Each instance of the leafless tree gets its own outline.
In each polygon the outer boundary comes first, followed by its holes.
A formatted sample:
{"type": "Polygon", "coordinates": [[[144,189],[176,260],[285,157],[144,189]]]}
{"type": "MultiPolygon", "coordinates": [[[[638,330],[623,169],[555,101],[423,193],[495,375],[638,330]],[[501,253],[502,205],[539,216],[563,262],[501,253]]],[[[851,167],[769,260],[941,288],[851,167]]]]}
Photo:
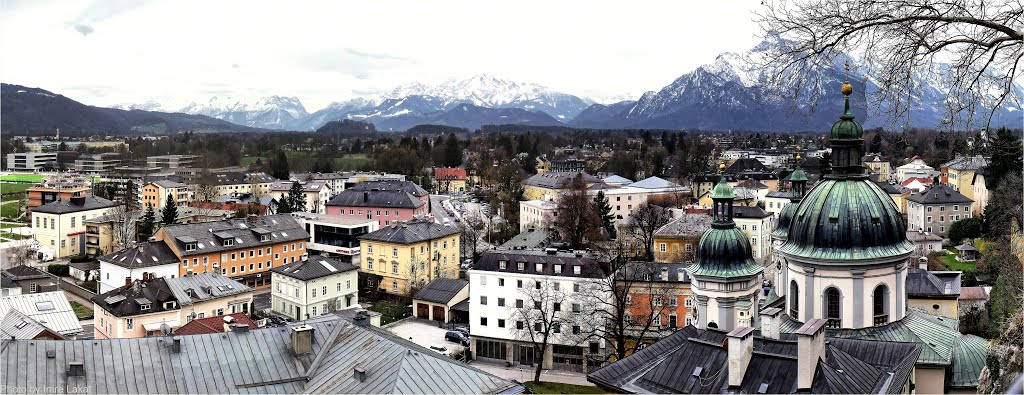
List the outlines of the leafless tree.
{"type": "Polygon", "coordinates": [[[2,254],[6,261],[3,263],[4,269],[22,265],[28,265],[32,260],[30,259],[31,253],[28,245],[16,245],[18,246],[11,247],[5,250],[3,254],[2,254]]]}
{"type": "Polygon", "coordinates": [[[208,217],[212,209],[211,203],[218,197],[217,189],[212,183],[201,178],[198,183],[194,185],[193,196],[194,207],[196,208],[197,215],[203,218],[208,217]]]}
{"type": "Polygon", "coordinates": [[[943,84],[949,87],[946,100],[947,114],[943,122],[945,127],[967,129],[974,125],[978,113],[985,125],[991,124],[995,108],[1009,100],[1020,102],[1021,98],[1013,96],[1013,79],[1020,76],[1018,67],[1024,52],[1024,7],[1019,0],[976,1],[968,0],[864,0],[860,1],[766,0],[762,9],[757,12],[757,19],[764,31],[788,41],[760,59],[761,66],[772,65],[773,72],[768,77],[769,86],[785,87],[788,94],[795,96],[806,93],[805,101],[816,102],[820,92],[834,92],[824,87],[827,76],[812,72],[818,65],[829,64],[849,53],[858,53],[864,61],[863,70],[880,88],[870,99],[876,104],[884,101],[894,103],[886,115],[894,122],[904,118],[913,107],[914,94],[919,92],[920,75],[939,72],[945,63],[949,63],[951,78],[943,84]]]}
{"type": "Polygon", "coordinates": [[[553,221],[553,226],[563,241],[568,243],[570,247],[575,249],[584,247],[587,243],[601,238],[602,234],[601,219],[593,199],[587,195],[587,186],[581,175],[577,175],[569,184],[566,190],[558,198],[555,217],[553,221]]]}
{"type": "Polygon", "coordinates": [[[534,351],[534,381],[539,381],[543,366],[544,357],[553,344],[576,344],[582,333],[591,331],[580,328],[589,322],[588,314],[582,311],[572,312],[577,306],[573,305],[569,293],[560,282],[540,279],[533,282],[528,281],[520,291],[517,299],[508,306],[510,322],[510,331],[517,340],[531,343],[534,351]]]}
{"type": "Polygon", "coordinates": [[[484,222],[477,211],[467,213],[462,217],[460,225],[460,239],[461,255],[466,258],[470,258],[474,263],[479,257],[479,252],[478,250],[480,238],[484,229],[484,222]]]}
{"type": "Polygon", "coordinates": [[[642,255],[647,260],[653,260],[653,250],[654,234],[657,230],[670,221],[670,217],[667,210],[651,203],[645,202],[629,215],[626,229],[630,236],[640,244],[642,255]]]}
{"type": "MultiPolygon", "coordinates": [[[[114,250],[121,251],[129,248],[136,242],[137,228],[137,222],[141,217],[139,210],[128,204],[120,204],[109,212],[114,250]]],[[[105,251],[102,253],[108,253],[112,251],[105,251]]]]}

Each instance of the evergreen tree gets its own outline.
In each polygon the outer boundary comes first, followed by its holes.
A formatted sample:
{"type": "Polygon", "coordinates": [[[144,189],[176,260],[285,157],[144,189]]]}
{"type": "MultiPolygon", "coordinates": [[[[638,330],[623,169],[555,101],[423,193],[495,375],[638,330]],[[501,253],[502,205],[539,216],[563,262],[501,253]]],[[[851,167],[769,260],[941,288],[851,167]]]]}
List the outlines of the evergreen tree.
{"type": "Polygon", "coordinates": [[[871,141],[869,147],[869,153],[880,153],[882,148],[882,137],[881,132],[877,132],[874,136],[871,141]]]}
{"type": "Polygon", "coordinates": [[[609,239],[614,239],[617,237],[615,225],[615,217],[612,213],[610,204],[607,198],[602,191],[599,191],[595,199],[599,216],[600,215],[603,227],[607,233],[609,239]]]}
{"type": "Polygon", "coordinates": [[[278,151],[276,158],[273,161],[271,167],[271,176],[272,176],[278,179],[287,180],[290,175],[290,171],[287,157],[283,151],[278,151]]]}
{"type": "Polygon", "coordinates": [[[290,213],[294,211],[291,205],[291,200],[289,195],[284,195],[279,199],[276,211],[279,215],[280,214],[290,213]]]}
{"type": "Polygon", "coordinates": [[[289,201],[289,207],[294,212],[302,212],[306,211],[306,197],[303,190],[303,186],[298,181],[294,181],[285,199],[289,201]]]}
{"type": "Polygon", "coordinates": [[[177,208],[172,195],[168,194],[161,216],[161,224],[167,225],[174,224],[176,220],[177,216],[177,208]]]}
{"type": "Polygon", "coordinates": [[[1009,130],[1005,128],[1001,128],[996,131],[996,135],[989,143],[989,150],[991,154],[991,158],[985,169],[985,177],[986,185],[989,190],[995,190],[1003,179],[1011,172],[1015,173],[1019,175],[1024,164],[1021,139],[1017,137],[1009,130]]]}
{"type": "MultiPolygon", "coordinates": [[[[454,133],[450,133],[444,146],[444,165],[447,167],[456,167],[462,165],[462,150],[461,145],[454,133]]],[[[511,144],[510,140],[508,144],[511,144]]]]}
{"type": "Polygon", "coordinates": [[[147,204],[147,209],[144,214],[138,229],[138,238],[141,240],[145,240],[152,236],[155,230],[156,223],[155,214],[152,204],[147,204]]]}

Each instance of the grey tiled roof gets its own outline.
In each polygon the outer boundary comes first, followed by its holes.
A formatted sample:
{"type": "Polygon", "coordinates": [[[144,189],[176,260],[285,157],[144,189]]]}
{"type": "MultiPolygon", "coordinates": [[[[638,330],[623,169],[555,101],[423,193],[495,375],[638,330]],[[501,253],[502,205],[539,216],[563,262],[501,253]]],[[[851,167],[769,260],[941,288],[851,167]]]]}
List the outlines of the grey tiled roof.
{"type": "Polygon", "coordinates": [[[0,316],[6,316],[9,311],[17,310],[43,324],[47,327],[63,336],[75,335],[83,333],[83,329],[69,302],[68,298],[62,290],[52,292],[30,293],[0,297],[0,316]]]}
{"type": "Polygon", "coordinates": [[[172,250],[163,242],[147,242],[141,243],[134,247],[126,250],[105,255],[99,258],[99,260],[118,266],[126,268],[143,268],[171,264],[176,264],[179,260],[172,250]]]}
{"type": "Polygon", "coordinates": [[[34,319],[17,310],[10,310],[0,321],[0,335],[5,339],[32,339],[40,333],[46,331],[55,333],[34,319]]]}
{"type": "Polygon", "coordinates": [[[187,187],[188,185],[183,183],[170,180],[166,179],[159,180],[153,181],[151,183],[159,186],[165,188],[178,188],[187,187]]]}
{"type": "Polygon", "coordinates": [[[295,356],[291,349],[291,329],[285,326],[240,332],[180,336],[180,352],[173,352],[170,337],[155,337],[103,340],[44,341],[3,340],[0,344],[0,384],[13,388],[34,385],[56,387],[88,387],[91,393],[191,394],[214,393],[351,393],[408,394],[439,393],[484,394],[520,389],[514,382],[505,380],[393,336],[378,328],[357,326],[338,316],[326,316],[305,322],[312,328],[312,352],[295,356]],[[65,372],[70,361],[82,361],[85,373],[83,377],[66,377],[65,372]],[[367,373],[364,381],[357,380],[353,374],[357,366],[367,373]],[[46,356],[50,351],[55,352],[54,359],[46,356]]]}
{"type": "Polygon", "coordinates": [[[260,183],[270,183],[278,180],[264,173],[247,174],[242,172],[222,172],[218,173],[212,173],[214,185],[234,185],[260,183]]]}
{"type": "Polygon", "coordinates": [[[670,188],[680,188],[680,185],[670,181],[657,177],[652,176],[645,179],[626,185],[630,187],[647,189],[670,188]]]}
{"type": "Polygon", "coordinates": [[[691,238],[699,238],[706,230],[710,229],[712,221],[712,216],[705,214],[685,214],[675,219],[658,229],[653,235],[660,237],[691,238]]]}
{"type": "Polygon", "coordinates": [[[50,275],[36,268],[24,265],[19,265],[3,270],[12,280],[16,281],[32,279],[48,278],[50,275]]]}
{"type": "Polygon", "coordinates": [[[956,298],[960,295],[961,279],[961,272],[957,271],[930,271],[918,268],[910,267],[908,271],[906,282],[907,294],[911,296],[922,296],[936,298],[956,298]]]}
{"type": "Polygon", "coordinates": [[[88,196],[79,200],[75,198],[69,199],[60,199],[40,206],[33,210],[35,212],[53,214],[61,214],[77,212],[98,209],[113,207],[117,205],[115,202],[101,197],[93,196],[88,196]]]}
{"type": "Polygon", "coordinates": [[[976,170],[984,168],[988,165],[988,159],[980,155],[975,156],[961,156],[940,165],[940,168],[944,167],[948,167],[952,169],[963,170],[976,170]]]}
{"type": "Polygon", "coordinates": [[[405,208],[414,209],[427,204],[414,195],[404,191],[388,190],[357,190],[350,188],[340,193],[328,202],[326,206],[359,207],[386,208],[405,208]]]}
{"type": "Polygon", "coordinates": [[[369,181],[364,181],[348,189],[350,190],[361,191],[371,191],[375,190],[386,191],[400,191],[408,193],[416,197],[422,197],[428,194],[422,187],[410,181],[398,180],[373,180],[369,181]]]}
{"type": "Polygon", "coordinates": [[[771,214],[756,206],[752,207],[744,206],[734,206],[733,210],[734,218],[765,218],[771,215],[771,214]]]}
{"type": "Polygon", "coordinates": [[[437,303],[447,304],[451,302],[456,295],[463,289],[469,286],[469,281],[459,279],[437,278],[424,286],[415,296],[413,299],[437,303]]]}
{"type": "Polygon", "coordinates": [[[888,194],[893,195],[901,195],[904,193],[909,191],[909,189],[901,185],[885,182],[875,182],[880,188],[888,194]]]}
{"type": "Polygon", "coordinates": [[[944,184],[933,184],[923,192],[919,194],[915,194],[907,199],[910,201],[921,204],[935,204],[958,203],[971,203],[973,200],[965,196],[948,185],[944,184]]]}
{"type": "Polygon", "coordinates": [[[474,265],[473,270],[497,272],[502,272],[537,275],[594,278],[604,278],[609,274],[606,267],[600,262],[585,254],[579,255],[569,252],[558,252],[550,254],[543,250],[492,250],[483,253],[474,265]],[[518,262],[525,262],[523,271],[518,270],[518,262]],[[560,273],[555,273],[555,265],[562,265],[560,273]],[[574,274],[575,266],[580,266],[580,274],[574,274]],[[501,261],[505,261],[505,269],[501,268],[501,261]],[[537,264],[541,264],[541,270],[537,271],[537,264]]]}
{"type": "Polygon", "coordinates": [[[542,228],[540,229],[530,228],[513,237],[503,244],[498,247],[502,249],[540,248],[545,247],[552,238],[552,232],[542,228]]]}
{"type": "Polygon", "coordinates": [[[396,223],[359,237],[362,240],[368,240],[401,244],[410,244],[450,236],[459,233],[456,228],[442,225],[426,220],[412,220],[414,221],[400,222],[396,223]]]}
{"type": "Polygon", "coordinates": [[[358,269],[358,267],[350,263],[341,261],[337,259],[318,255],[308,256],[308,260],[294,262],[286,265],[272,268],[272,272],[289,277],[304,281],[342,273],[358,269]]]}
{"type": "MultiPolygon", "coordinates": [[[[299,182],[304,192],[319,192],[328,182],[319,180],[317,181],[311,181],[299,182]]],[[[275,181],[271,186],[271,191],[289,191],[292,187],[294,181],[275,181]]]]}
{"type": "Polygon", "coordinates": [[[755,158],[740,158],[727,167],[724,172],[731,174],[735,174],[745,172],[768,172],[769,170],[765,165],[755,158]]]}
{"type": "Polygon", "coordinates": [[[179,253],[183,256],[189,256],[221,251],[229,251],[245,249],[291,241],[305,240],[309,238],[308,234],[298,222],[291,216],[287,214],[278,214],[258,217],[252,223],[247,219],[232,219],[212,222],[172,225],[162,228],[167,235],[166,242],[175,244],[179,253]],[[223,240],[213,235],[221,231],[234,236],[233,246],[223,246],[223,240]],[[270,232],[271,238],[269,242],[261,242],[259,236],[254,228],[263,228],[270,232]],[[184,240],[197,242],[197,248],[192,251],[186,251],[184,240]]]}
{"type": "Polygon", "coordinates": [[[586,183],[597,183],[601,181],[600,179],[584,172],[548,172],[534,175],[527,179],[524,184],[547,189],[562,189],[572,180],[578,175],[582,174],[583,178],[586,183]]]}
{"type": "Polygon", "coordinates": [[[180,307],[164,278],[156,278],[150,281],[136,280],[129,286],[123,286],[93,297],[92,300],[95,305],[117,317],[126,317],[144,314],[176,310],[180,307]],[[140,302],[143,298],[150,302],[149,310],[143,310],[140,302]],[[165,306],[164,302],[175,302],[174,304],[165,306]]]}
{"type": "Polygon", "coordinates": [[[200,274],[165,279],[167,286],[179,304],[184,306],[216,299],[252,292],[251,288],[216,272],[208,272],[200,274]]]}

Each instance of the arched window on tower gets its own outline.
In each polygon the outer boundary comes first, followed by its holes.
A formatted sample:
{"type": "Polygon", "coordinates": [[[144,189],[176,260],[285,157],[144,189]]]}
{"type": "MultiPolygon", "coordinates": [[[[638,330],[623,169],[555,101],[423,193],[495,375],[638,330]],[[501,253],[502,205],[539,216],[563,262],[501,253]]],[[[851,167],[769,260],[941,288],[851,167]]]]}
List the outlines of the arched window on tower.
{"type": "Polygon", "coordinates": [[[787,296],[789,299],[789,315],[795,320],[800,320],[799,313],[799,294],[798,285],[794,279],[791,283],[789,295],[787,296]]]}
{"type": "Polygon", "coordinates": [[[883,325],[889,323],[889,316],[888,312],[889,308],[889,292],[887,286],[884,284],[880,284],[873,290],[873,325],[883,325]]]}
{"type": "Polygon", "coordinates": [[[825,309],[825,317],[827,320],[827,327],[832,328],[841,328],[841,295],[838,289],[834,287],[829,287],[824,294],[825,299],[824,303],[825,309]]]}

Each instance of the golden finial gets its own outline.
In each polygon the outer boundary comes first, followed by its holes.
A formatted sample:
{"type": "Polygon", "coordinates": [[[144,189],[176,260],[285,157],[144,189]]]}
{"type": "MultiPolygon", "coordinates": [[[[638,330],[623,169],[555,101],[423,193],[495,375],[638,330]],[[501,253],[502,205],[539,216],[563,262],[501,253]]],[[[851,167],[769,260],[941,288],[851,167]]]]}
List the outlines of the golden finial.
{"type": "Polygon", "coordinates": [[[720,161],[719,170],[720,172],[724,172],[726,166],[723,160],[721,163],[720,161]]]}
{"type": "Polygon", "coordinates": [[[841,91],[845,96],[849,96],[853,92],[853,88],[849,81],[849,66],[848,62],[844,62],[845,74],[845,80],[843,85],[841,91]]]}

